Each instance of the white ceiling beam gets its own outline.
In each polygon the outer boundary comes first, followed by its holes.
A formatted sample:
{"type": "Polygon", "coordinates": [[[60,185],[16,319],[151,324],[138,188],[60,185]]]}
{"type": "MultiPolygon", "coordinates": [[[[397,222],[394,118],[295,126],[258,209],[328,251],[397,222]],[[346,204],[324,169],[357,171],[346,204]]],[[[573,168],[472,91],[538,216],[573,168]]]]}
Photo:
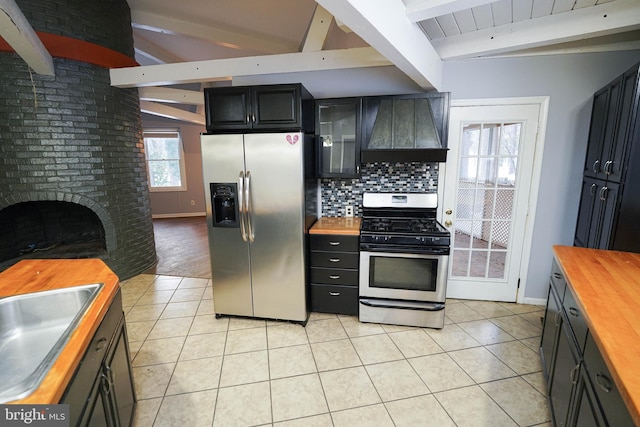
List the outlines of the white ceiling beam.
{"type": "Polygon", "coordinates": [[[285,54],[176,63],[172,64],[143,66],[114,69],[110,69],[111,85],[117,87],[130,87],[159,86],[186,83],[226,80],[230,77],[328,70],[384,66],[391,65],[388,61],[373,49],[369,47],[336,50],[285,54]]]}
{"type": "Polygon", "coordinates": [[[567,42],[603,36],[625,31],[630,31],[640,28],[640,2],[636,0],[619,0],[585,8],[510,24],[432,41],[433,45],[442,59],[456,59],[501,54],[512,51],[533,48],[549,44],[567,42]]]}
{"type": "Polygon", "coordinates": [[[179,34],[208,40],[218,45],[234,49],[247,49],[260,52],[275,54],[298,51],[299,46],[290,42],[267,37],[262,34],[254,34],[244,29],[226,28],[217,23],[210,25],[204,25],[189,21],[185,21],[166,16],[157,15],[152,13],[138,10],[131,10],[132,27],[170,34],[179,34]]]}
{"type": "Polygon", "coordinates": [[[443,63],[428,39],[416,23],[410,22],[405,13],[406,9],[402,0],[378,0],[374,3],[369,0],[317,0],[317,2],[350,28],[356,34],[384,56],[422,88],[440,90],[442,79],[443,63]]]}
{"type": "Polygon", "coordinates": [[[142,87],[138,89],[140,100],[149,101],[168,103],[176,103],[194,105],[204,105],[204,98],[202,92],[198,91],[186,90],[161,87],[142,87]]]}
{"type": "Polygon", "coordinates": [[[134,29],[133,34],[135,50],[136,53],[145,57],[159,64],[178,62],[182,62],[184,60],[154,43],[150,41],[142,35],[141,35],[139,30],[134,29]]]}
{"type": "Polygon", "coordinates": [[[604,52],[635,50],[640,50],[640,30],[623,33],[577,41],[562,43],[515,51],[493,56],[494,57],[513,57],[568,54],[604,52]]]}
{"type": "Polygon", "coordinates": [[[193,113],[173,107],[149,101],[140,101],[140,106],[141,112],[162,117],[201,125],[205,125],[205,119],[203,115],[193,113]]]}
{"type": "Polygon", "coordinates": [[[333,18],[333,16],[321,6],[317,4],[311,23],[307,32],[302,50],[302,52],[317,51],[322,50],[325,41],[333,18]]]}
{"type": "Polygon", "coordinates": [[[14,0],[0,0],[0,35],[28,65],[32,69],[39,74],[53,76],[55,75],[54,67],[52,57],[46,49],[14,0]]]}
{"type": "Polygon", "coordinates": [[[467,9],[492,3],[497,0],[414,0],[406,2],[406,12],[407,16],[411,22],[418,22],[467,9]]]}
{"type": "Polygon", "coordinates": [[[340,30],[346,33],[350,33],[353,31],[341,21],[336,19],[336,24],[340,30]]]}

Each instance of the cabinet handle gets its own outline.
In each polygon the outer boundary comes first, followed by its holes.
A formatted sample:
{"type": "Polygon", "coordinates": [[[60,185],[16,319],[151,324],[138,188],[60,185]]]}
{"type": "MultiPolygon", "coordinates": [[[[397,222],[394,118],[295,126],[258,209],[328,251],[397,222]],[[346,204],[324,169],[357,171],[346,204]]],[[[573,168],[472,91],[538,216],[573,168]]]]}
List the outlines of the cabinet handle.
{"type": "Polygon", "coordinates": [[[107,339],[106,337],[102,337],[97,341],[95,350],[98,351],[102,350],[106,345],[107,341],[107,339]]]}
{"type": "Polygon", "coordinates": [[[340,296],[340,292],[329,292],[329,295],[332,296],[340,296]]]}
{"type": "Polygon", "coordinates": [[[579,310],[573,307],[570,307],[569,309],[569,313],[573,316],[575,317],[579,317],[580,315],[580,314],[579,310]]]}
{"type": "Polygon", "coordinates": [[[329,245],[333,246],[337,246],[341,244],[340,243],[338,240],[338,242],[334,241],[330,241],[329,244],[329,245]]]}
{"type": "Polygon", "coordinates": [[[572,384],[577,384],[578,376],[577,378],[577,373],[580,366],[578,363],[571,371],[570,376],[572,384]]]}
{"type": "Polygon", "coordinates": [[[252,120],[254,124],[256,121],[255,113],[252,113],[252,120]]]}
{"type": "Polygon", "coordinates": [[[553,276],[557,279],[562,280],[563,278],[563,276],[562,275],[558,273],[554,273],[553,276]]]}
{"type": "Polygon", "coordinates": [[[560,326],[561,318],[561,312],[559,311],[555,314],[554,318],[554,322],[556,327],[560,326]]]}
{"type": "Polygon", "coordinates": [[[600,191],[599,197],[601,201],[606,201],[608,191],[608,187],[603,187],[600,191]]]}
{"type": "Polygon", "coordinates": [[[330,258],[329,261],[334,263],[339,262],[340,262],[340,258],[330,258]]]}
{"type": "Polygon", "coordinates": [[[596,184],[592,184],[590,188],[590,195],[593,196],[595,195],[595,190],[597,189],[597,185],[596,184]]]}
{"type": "Polygon", "coordinates": [[[613,161],[609,160],[606,163],[605,161],[604,167],[603,169],[606,175],[610,175],[612,171],[612,167],[613,161]]]}
{"type": "Polygon", "coordinates": [[[600,161],[598,160],[597,159],[594,163],[592,169],[593,167],[593,172],[596,173],[598,172],[599,166],[600,161]]]}
{"type": "Polygon", "coordinates": [[[329,278],[335,280],[340,279],[340,275],[330,275],[329,278]]]}
{"type": "Polygon", "coordinates": [[[606,392],[608,393],[612,391],[611,381],[607,376],[599,372],[597,373],[596,374],[595,381],[598,386],[606,392]]]}
{"type": "Polygon", "coordinates": [[[101,384],[103,391],[104,395],[109,395],[111,389],[111,385],[109,379],[105,373],[101,373],[101,384]]]}
{"type": "Polygon", "coordinates": [[[251,119],[249,113],[247,113],[246,118],[246,123],[251,123],[251,119]]]}

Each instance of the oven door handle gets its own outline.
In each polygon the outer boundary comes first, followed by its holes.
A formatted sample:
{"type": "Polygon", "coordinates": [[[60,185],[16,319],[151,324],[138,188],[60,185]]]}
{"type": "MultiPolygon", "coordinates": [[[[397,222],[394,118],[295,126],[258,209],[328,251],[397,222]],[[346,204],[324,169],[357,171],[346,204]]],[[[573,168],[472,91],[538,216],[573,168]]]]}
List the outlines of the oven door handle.
{"type": "Polygon", "coordinates": [[[372,307],[380,308],[401,309],[405,309],[434,312],[435,311],[440,311],[445,309],[445,303],[417,303],[413,305],[407,302],[402,302],[404,303],[396,305],[385,301],[380,301],[368,299],[360,299],[360,303],[367,306],[372,307]]]}

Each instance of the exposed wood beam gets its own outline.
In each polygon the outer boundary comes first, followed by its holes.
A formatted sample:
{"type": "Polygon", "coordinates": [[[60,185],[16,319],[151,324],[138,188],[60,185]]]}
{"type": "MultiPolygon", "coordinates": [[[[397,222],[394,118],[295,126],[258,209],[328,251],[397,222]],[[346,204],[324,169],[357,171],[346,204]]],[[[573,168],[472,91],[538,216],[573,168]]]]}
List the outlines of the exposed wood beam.
{"type": "Polygon", "coordinates": [[[411,22],[418,22],[444,15],[475,7],[480,6],[494,2],[496,0],[414,0],[406,2],[406,12],[407,16],[411,22]]]}
{"type": "Polygon", "coordinates": [[[142,112],[153,115],[187,122],[201,125],[205,125],[205,120],[204,116],[193,113],[173,107],[149,101],[140,101],[140,108],[142,112]]]}
{"type": "Polygon", "coordinates": [[[136,53],[145,57],[159,64],[178,62],[182,62],[183,59],[173,54],[142,36],[139,31],[134,30],[133,32],[134,44],[136,53]]]}
{"type": "Polygon", "coordinates": [[[295,53],[276,55],[212,60],[122,68],[110,70],[111,85],[117,87],[161,86],[174,84],[226,80],[230,77],[241,76],[326,70],[384,66],[391,65],[388,61],[373,49],[369,47],[313,52],[295,53]]]}
{"type": "Polygon", "coordinates": [[[492,56],[493,57],[512,57],[529,56],[550,55],[567,54],[584,53],[605,52],[635,50],[640,50],[640,31],[629,32],[617,34],[585,40],[563,43],[516,51],[506,53],[492,56]]]}
{"type": "Polygon", "coordinates": [[[401,0],[377,0],[374,5],[370,0],[317,0],[317,2],[345,24],[362,39],[388,59],[398,68],[424,89],[441,88],[443,63],[428,39],[416,23],[410,22],[406,15],[406,8],[401,0]]]}
{"type": "Polygon", "coordinates": [[[51,76],[55,75],[54,67],[52,58],[17,5],[14,0],[0,0],[0,34],[4,39],[15,51],[36,73],[51,76]]]}
{"type": "Polygon", "coordinates": [[[131,13],[133,27],[170,34],[179,34],[204,39],[225,47],[239,49],[247,49],[260,52],[275,54],[298,51],[299,45],[267,37],[262,34],[254,34],[246,29],[226,28],[217,23],[210,25],[204,25],[189,21],[185,21],[166,16],[157,15],[152,13],[133,9],[131,13]]]}
{"type": "Polygon", "coordinates": [[[495,55],[517,50],[533,48],[553,43],[561,43],[603,36],[625,31],[630,31],[640,28],[640,2],[636,0],[618,0],[612,2],[524,21],[432,41],[433,45],[443,59],[453,59],[495,55]]]}
{"type": "Polygon", "coordinates": [[[326,38],[333,18],[333,16],[320,5],[317,5],[309,28],[307,32],[302,50],[303,52],[316,51],[322,50],[326,38]]]}
{"type": "Polygon", "coordinates": [[[140,99],[146,101],[151,101],[167,103],[175,103],[195,105],[204,105],[204,100],[203,93],[199,91],[195,91],[160,87],[140,87],[138,91],[140,99]]]}
{"type": "Polygon", "coordinates": [[[353,31],[341,21],[336,19],[336,24],[340,30],[341,28],[341,30],[346,33],[350,33],[353,31]]]}

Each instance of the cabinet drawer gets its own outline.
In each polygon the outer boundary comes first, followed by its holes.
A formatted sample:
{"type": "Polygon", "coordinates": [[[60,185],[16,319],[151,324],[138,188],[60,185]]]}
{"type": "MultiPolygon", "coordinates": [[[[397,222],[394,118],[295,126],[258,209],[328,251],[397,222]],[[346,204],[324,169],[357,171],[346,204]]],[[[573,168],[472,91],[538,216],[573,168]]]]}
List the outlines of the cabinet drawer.
{"type": "Polygon", "coordinates": [[[575,337],[578,349],[580,354],[583,354],[588,327],[583,313],[577,304],[572,290],[568,287],[566,290],[563,305],[567,317],[572,331],[575,337]]]}
{"type": "Polygon", "coordinates": [[[311,267],[318,267],[333,268],[344,269],[358,269],[359,257],[359,253],[355,252],[329,252],[311,251],[311,267]]]}
{"type": "Polygon", "coordinates": [[[552,264],[551,275],[551,279],[561,303],[563,302],[565,290],[567,286],[567,283],[563,273],[558,263],[554,257],[552,264]]]}
{"type": "Polygon", "coordinates": [[[584,356],[584,362],[595,393],[606,418],[607,425],[611,426],[622,427],[628,426],[633,427],[634,424],[623,400],[604,361],[600,352],[590,334],[586,340],[584,356]]]}
{"type": "Polygon", "coordinates": [[[316,284],[341,285],[350,285],[357,288],[358,284],[358,270],[337,269],[321,268],[313,267],[311,270],[311,283],[316,284]]]}
{"type": "Polygon", "coordinates": [[[312,234],[310,237],[310,247],[312,251],[328,251],[351,252],[359,252],[359,236],[339,235],[319,235],[312,234]]]}
{"type": "Polygon", "coordinates": [[[354,287],[346,286],[318,285],[313,284],[310,286],[311,300],[311,311],[318,312],[343,314],[358,315],[358,288],[354,287]]]}

